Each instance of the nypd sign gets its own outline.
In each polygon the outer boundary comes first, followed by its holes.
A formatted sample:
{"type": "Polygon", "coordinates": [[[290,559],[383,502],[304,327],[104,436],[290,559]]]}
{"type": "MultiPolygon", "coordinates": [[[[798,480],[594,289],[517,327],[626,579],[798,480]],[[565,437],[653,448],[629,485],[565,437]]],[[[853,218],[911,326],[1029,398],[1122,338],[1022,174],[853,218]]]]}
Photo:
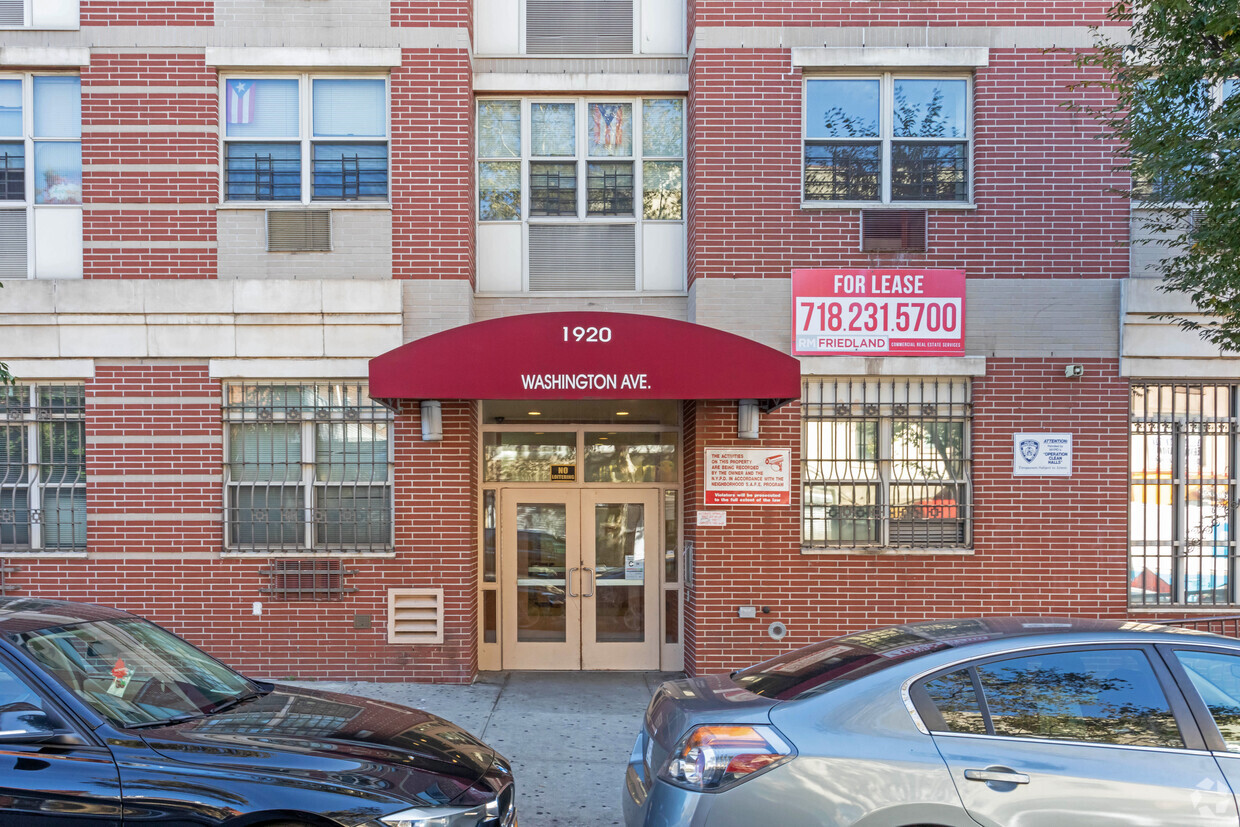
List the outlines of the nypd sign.
{"type": "Polygon", "coordinates": [[[1013,437],[1014,459],[1014,476],[1072,476],[1072,433],[1015,433],[1013,437]]]}

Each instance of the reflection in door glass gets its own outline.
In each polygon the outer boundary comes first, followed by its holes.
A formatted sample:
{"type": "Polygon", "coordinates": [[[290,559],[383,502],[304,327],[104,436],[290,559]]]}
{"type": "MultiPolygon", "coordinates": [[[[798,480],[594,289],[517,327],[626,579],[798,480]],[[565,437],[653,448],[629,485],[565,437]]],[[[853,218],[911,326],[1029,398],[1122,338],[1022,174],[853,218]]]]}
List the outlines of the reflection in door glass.
{"type": "Polygon", "coordinates": [[[565,542],[567,517],[565,504],[517,504],[517,640],[524,642],[562,642],[566,640],[566,581],[565,542]]]}
{"type": "Polygon", "coordinates": [[[676,434],[669,432],[658,433],[611,432],[607,433],[585,433],[585,482],[594,483],[675,482],[677,478],[676,457],[676,434]]]}
{"type": "Polygon", "coordinates": [[[644,640],[644,581],[646,562],[646,542],[643,505],[634,503],[598,504],[594,508],[596,589],[595,588],[596,618],[595,640],[601,642],[640,642],[644,640]]]}

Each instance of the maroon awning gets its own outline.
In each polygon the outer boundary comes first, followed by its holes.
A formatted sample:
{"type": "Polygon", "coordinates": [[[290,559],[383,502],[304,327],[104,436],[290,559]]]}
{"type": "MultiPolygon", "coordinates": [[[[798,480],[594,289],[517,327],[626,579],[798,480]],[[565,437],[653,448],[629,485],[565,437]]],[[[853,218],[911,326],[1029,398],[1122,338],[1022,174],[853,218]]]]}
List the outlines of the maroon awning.
{"type": "Polygon", "coordinates": [[[602,312],[563,312],[519,315],[469,324],[416,340],[369,360],[370,397],[382,401],[402,399],[760,399],[768,410],[800,397],[800,363],[789,355],[740,336],[709,327],[644,315],[602,312]]]}

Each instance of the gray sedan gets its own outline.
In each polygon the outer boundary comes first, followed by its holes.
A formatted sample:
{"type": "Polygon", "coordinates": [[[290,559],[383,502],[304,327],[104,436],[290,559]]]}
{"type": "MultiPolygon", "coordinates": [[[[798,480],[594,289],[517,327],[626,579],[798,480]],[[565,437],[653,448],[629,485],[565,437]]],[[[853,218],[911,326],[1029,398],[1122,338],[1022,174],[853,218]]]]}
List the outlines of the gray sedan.
{"type": "Polygon", "coordinates": [[[630,759],[623,798],[627,826],[799,827],[1239,827],[1235,790],[1240,792],[1240,640],[1140,622],[1035,618],[985,618],[892,626],[824,641],[729,675],[667,682],[654,694],[630,759]]]}

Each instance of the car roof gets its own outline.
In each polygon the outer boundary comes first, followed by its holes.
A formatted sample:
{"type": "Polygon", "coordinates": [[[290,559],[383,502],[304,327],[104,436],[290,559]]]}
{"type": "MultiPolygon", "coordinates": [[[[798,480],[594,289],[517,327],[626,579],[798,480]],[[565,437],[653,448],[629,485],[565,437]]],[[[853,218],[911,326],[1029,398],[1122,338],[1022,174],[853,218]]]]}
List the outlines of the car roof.
{"type": "Polygon", "coordinates": [[[94,604],[30,597],[0,597],[0,633],[8,634],[25,632],[83,622],[128,618],[134,616],[119,609],[94,604]]]}

